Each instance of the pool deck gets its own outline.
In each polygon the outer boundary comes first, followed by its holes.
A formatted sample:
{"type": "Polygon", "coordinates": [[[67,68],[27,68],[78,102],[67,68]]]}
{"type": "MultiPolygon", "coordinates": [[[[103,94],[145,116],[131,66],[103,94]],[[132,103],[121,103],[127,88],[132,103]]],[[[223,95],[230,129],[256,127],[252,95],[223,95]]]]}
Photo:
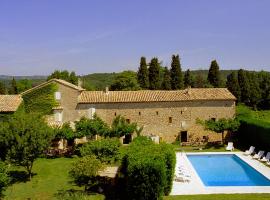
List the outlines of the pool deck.
{"type": "MultiPolygon", "coordinates": [[[[174,181],[173,184],[172,190],[170,195],[183,195],[204,194],[208,194],[243,193],[270,193],[270,186],[205,186],[185,154],[191,155],[222,154],[235,154],[259,172],[269,179],[270,179],[270,168],[266,166],[259,161],[254,159],[250,156],[244,156],[242,152],[199,152],[193,153],[195,152],[185,153],[177,152],[176,155],[177,163],[179,163],[187,169],[190,176],[190,182],[178,182],[174,181]]],[[[176,165],[175,172],[176,174],[178,169],[178,165],[176,165]]]]}

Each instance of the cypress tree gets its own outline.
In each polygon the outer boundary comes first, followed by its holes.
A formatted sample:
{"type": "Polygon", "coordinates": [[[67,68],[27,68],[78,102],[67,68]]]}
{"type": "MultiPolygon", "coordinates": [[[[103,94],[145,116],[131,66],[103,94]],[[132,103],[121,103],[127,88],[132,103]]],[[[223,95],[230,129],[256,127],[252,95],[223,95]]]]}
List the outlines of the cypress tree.
{"type": "Polygon", "coordinates": [[[0,94],[6,94],[6,90],[5,85],[1,80],[0,85],[0,94]]]}
{"type": "Polygon", "coordinates": [[[164,75],[162,85],[162,89],[165,90],[171,90],[171,79],[170,72],[166,66],[164,70],[164,75]]]}
{"type": "Polygon", "coordinates": [[[149,70],[149,89],[154,90],[156,90],[160,88],[160,68],[158,60],[158,58],[153,58],[150,63],[149,70]]]}
{"type": "Polygon", "coordinates": [[[13,94],[18,94],[18,90],[16,80],[15,81],[14,76],[11,83],[11,89],[10,93],[13,94]]]}
{"type": "Polygon", "coordinates": [[[236,97],[238,102],[242,101],[241,100],[241,92],[240,87],[238,81],[237,73],[235,72],[233,72],[227,76],[227,80],[226,85],[230,92],[236,97]]]}
{"type": "Polygon", "coordinates": [[[254,72],[249,72],[248,75],[249,82],[250,88],[250,105],[253,106],[254,109],[257,109],[257,105],[261,99],[262,95],[261,97],[261,90],[259,84],[258,78],[254,72]]]}
{"type": "Polygon", "coordinates": [[[194,87],[194,83],[192,75],[189,69],[185,72],[184,77],[184,86],[187,87],[194,87]]]}
{"type": "Polygon", "coordinates": [[[183,81],[183,77],[181,69],[180,60],[179,55],[174,55],[172,56],[171,69],[171,86],[173,90],[182,89],[184,84],[183,81]]]}
{"type": "Polygon", "coordinates": [[[139,84],[141,88],[146,89],[148,89],[149,85],[148,68],[147,69],[146,59],[145,57],[141,57],[140,64],[140,66],[137,73],[137,79],[139,84]]]}
{"type": "Polygon", "coordinates": [[[238,82],[240,87],[241,95],[241,102],[248,103],[250,102],[250,88],[249,81],[247,76],[246,71],[243,70],[243,69],[239,69],[241,70],[238,70],[238,82]]]}
{"type": "Polygon", "coordinates": [[[220,77],[219,65],[218,64],[216,60],[213,60],[211,63],[208,74],[208,78],[207,79],[212,86],[216,87],[220,87],[221,82],[220,77]]]}

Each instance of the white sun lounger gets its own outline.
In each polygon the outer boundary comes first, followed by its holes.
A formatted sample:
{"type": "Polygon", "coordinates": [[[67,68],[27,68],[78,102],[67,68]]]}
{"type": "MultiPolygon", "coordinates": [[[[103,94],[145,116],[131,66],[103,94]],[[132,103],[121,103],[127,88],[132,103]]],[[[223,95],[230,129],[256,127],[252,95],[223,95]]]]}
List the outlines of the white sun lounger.
{"type": "Polygon", "coordinates": [[[252,159],[259,159],[263,156],[264,152],[265,151],[260,151],[252,157],[254,158],[252,159]]]}
{"type": "Polygon", "coordinates": [[[227,151],[231,151],[234,150],[233,142],[228,142],[228,144],[226,148],[227,151]]]}
{"type": "Polygon", "coordinates": [[[270,157],[270,152],[269,152],[265,155],[267,156],[265,156],[259,161],[266,162],[268,161],[269,163],[270,157]]]}
{"type": "Polygon", "coordinates": [[[254,146],[251,146],[248,151],[247,149],[244,153],[244,155],[250,155],[254,152],[255,148],[254,146]]]}

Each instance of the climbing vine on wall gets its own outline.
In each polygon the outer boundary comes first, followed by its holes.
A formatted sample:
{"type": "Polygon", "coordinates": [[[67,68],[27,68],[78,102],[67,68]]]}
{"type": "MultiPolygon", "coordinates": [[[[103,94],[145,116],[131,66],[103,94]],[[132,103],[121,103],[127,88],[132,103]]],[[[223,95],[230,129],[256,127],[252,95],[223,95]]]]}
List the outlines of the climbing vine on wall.
{"type": "Polygon", "coordinates": [[[56,84],[52,83],[40,88],[36,89],[28,93],[23,95],[25,111],[29,113],[39,113],[44,115],[51,114],[52,110],[53,107],[58,105],[54,97],[54,94],[57,90],[58,89],[56,84]]]}

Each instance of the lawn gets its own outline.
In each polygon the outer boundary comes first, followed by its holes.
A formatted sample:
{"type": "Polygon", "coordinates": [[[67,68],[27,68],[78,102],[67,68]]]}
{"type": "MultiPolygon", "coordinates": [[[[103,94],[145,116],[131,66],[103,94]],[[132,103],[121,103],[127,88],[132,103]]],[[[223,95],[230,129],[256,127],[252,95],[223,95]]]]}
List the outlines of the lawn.
{"type": "MultiPolygon", "coordinates": [[[[81,190],[81,188],[73,185],[70,181],[68,174],[70,168],[72,163],[76,159],[68,158],[64,158],[48,159],[42,158],[37,160],[34,164],[33,171],[35,174],[30,182],[25,180],[23,171],[24,172],[23,168],[18,167],[10,170],[19,170],[15,173],[17,174],[13,173],[16,178],[15,183],[8,188],[5,193],[5,199],[13,200],[22,199],[36,199],[43,200],[52,199],[56,199],[55,194],[72,189],[75,190],[81,190]]],[[[101,195],[94,195],[88,199],[98,200],[103,199],[101,195]]]]}
{"type": "MultiPolygon", "coordinates": [[[[55,199],[65,200],[70,199],[99,200],[103,200],[106,198],[102,195],[93,194],[87,196],[83,196],[78,195],[77,198],[73,197],[68,197],[65,195],[59,195],[57,196],[55,195],[72,189],[76,191],[82,191],[83,189],[72,184],[68,175],[68,172],[71,166],[72,162],[76,160],[75,158],[63,158],[49,159],[41,158],[34,163],[34,167],[33,171],[35,174],[30,182],[28,181],[24,182],[25,180],[23,176],[23,168],[15,168],[11,170],[17,170],[17,178],[15,183],[9,187],[5,193],[5,199],[11,200],[28,199],[36,199],[40,200],[55,199]]],[[[229,199],[238,200],[263,200],[270,199],[270,194],[239,194],[227,195],[221,194],[223,195],[199,195],[177,196],[168,196],[163,199],[168,200],[213,200],[217,199],[222,200],[231,200],[229,199]]]]}

